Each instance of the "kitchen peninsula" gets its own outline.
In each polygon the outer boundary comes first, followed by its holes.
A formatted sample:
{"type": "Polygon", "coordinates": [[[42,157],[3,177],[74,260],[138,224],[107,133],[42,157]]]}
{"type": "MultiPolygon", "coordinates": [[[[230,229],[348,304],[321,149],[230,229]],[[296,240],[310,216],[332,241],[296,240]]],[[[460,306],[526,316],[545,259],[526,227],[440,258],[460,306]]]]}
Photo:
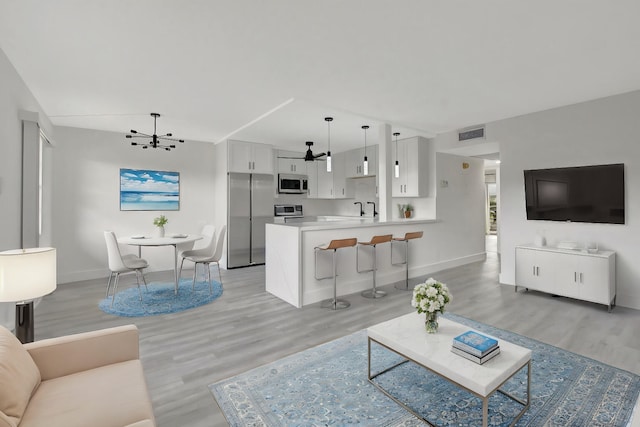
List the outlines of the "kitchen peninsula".
{"type": "MultiPolygon", "coordinates": [[[[266,258],[265,275],[267,291],[298,308],[331,298],[333,294],[333,283],[331,279],[320,280],[315,277],[331,276],[331,251],[318,254],[317,263],[314,248],[335,239],[356,238],[360,241],[368,241],[375,235],[391,234],[395,237],[403,237],[406,232],[423,231],[425,237],[411,241],[409,265],[409,277],[415,277],[471,262],[485,260],[485,251],[471,246],[465,249],[465,253],[451,253],[443,239],[443,223],[434,219],[401,219],[389,221],[358,217],[348,218],[328,217],[321,221],[266,225],[266,258]]],[[[356,247],[340,251],[338,259],[338,279],[337,290],[338,296],[350,294],[372,288],[372,272],[358,273],[356,269],[356,247]]],[[[377,287],[405,280],[405,265],[392,265],[391,255],[394,263],[404,262],[405,246],[396,242],[377,246],[377,287]]],[[[364,249],[358,255],[361,270],[370,269],[372,264],[371,251],[364,249]]]]}

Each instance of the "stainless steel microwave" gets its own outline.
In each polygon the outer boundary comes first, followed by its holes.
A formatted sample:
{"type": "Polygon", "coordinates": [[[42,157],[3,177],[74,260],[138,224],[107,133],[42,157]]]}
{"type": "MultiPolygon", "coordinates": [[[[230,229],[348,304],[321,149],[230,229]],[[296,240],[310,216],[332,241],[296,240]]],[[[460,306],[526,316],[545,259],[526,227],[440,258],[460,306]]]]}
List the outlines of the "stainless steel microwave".
{"type": "Polygon", "coordinates": [[[308,177],[305,175],[283,174],[278,174],[278,193],[283,194],[306,194],[308,189],[308,177]]]}

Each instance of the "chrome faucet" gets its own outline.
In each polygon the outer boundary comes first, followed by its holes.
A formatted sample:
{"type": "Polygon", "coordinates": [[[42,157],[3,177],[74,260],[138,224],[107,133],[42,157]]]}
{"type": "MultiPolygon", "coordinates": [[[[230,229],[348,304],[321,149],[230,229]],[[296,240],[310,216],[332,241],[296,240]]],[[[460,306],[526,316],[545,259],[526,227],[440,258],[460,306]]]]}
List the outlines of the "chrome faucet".
{"type": "Polygon", "coordinates": [[[360,216],[364,216],[364,211],[362,202],[354,202],[354,206],[355,204],[359,204],[360,206],[360,216]]]}
{"type": "Polygon", "coordinates": [[[378,212],[376,210],[376,206],[375,202],[372,202],[368,201],[367,204],[373,204],[373,215],[374,217],[378,215],[378,212]]]}

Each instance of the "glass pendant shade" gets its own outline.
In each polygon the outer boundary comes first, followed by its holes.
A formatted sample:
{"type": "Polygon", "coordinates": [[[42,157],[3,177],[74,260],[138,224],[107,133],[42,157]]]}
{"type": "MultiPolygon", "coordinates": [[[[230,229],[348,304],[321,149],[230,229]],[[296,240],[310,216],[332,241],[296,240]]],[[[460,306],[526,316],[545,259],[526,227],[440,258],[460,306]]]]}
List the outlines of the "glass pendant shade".
{"type": "Polygon", "coordinates": [[[326,171],[331,173],[332,169],[331,147],[330,145],[330,124],[333,119],[332,117],[325,117],[325,119],[323,119],[327,122],[328,130],[328,146],[326,162],[326,171]]]}
{"type": "Polygon", "coordinates": [[[396,131],[393,135],[395,136],[395,144],[396,158],[394,172],[395,178],[399,178],[400,172],[400,170],[398,158],[398,144],[397,137],[401,134],[397,132],[396,131]]]}
{"type": "Polygon", "coordinates": [[[363,175],[368,175],[368,169],[367,150],[366,152],[367,144],[367,140],[366,135],[367,129],[370,127],[367,125],[363,125],[362,128],[364,131],[364,152],[363,171],[363,175]]]}

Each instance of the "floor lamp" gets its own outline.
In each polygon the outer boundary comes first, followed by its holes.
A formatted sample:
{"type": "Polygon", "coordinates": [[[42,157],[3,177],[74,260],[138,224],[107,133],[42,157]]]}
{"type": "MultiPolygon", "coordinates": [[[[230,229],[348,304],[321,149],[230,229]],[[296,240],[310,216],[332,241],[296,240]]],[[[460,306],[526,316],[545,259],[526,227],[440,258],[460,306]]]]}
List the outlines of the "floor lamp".
{"type": "Polygon", "coordinates": [[[0,302],[16,302],[15,325],[15,334],[22,343],[34,342],[33,300],[53,292],[56,288],[56,250],[52,248],[29,248],[0,252],[0,302]]]}

